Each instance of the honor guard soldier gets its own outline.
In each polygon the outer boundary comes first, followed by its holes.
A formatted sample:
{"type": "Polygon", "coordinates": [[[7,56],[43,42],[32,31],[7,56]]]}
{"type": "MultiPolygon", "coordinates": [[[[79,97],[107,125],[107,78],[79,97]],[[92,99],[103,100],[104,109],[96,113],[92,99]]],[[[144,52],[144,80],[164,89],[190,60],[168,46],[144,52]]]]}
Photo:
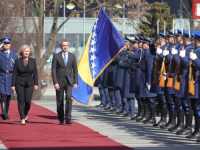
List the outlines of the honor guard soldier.
{"type": "Polygon", "coordinates": [[[103,87],[102,85],[103,79],[103,77],[104,71],[98,78],[95,82],[95,85],[94,86],[98,87],[100,96],[101,103],[100,104],[95,106],[95,107],[100,108],[104,107],[106,104],[106,100],[103,87]]]}
{"type": "Polygon", "coordinates": [[[111,100],[109,94],[109,90],[107,84],[108,86],[108,67],[104,70],[103,74],[103,78],[102,85],[103,88],[106,101],[106,105],[102,106],[101,107],[101,108],[108,109],[111,107],[111,100]]]}
{"type": "MultiPolygon", "coordinates": [[[[117,70],[115,80],[114,86],[116,102],[116,109],[115,113],[121,115],[127,115],[129,111],[129,108],[128,103],[125,98],[124,100],[123,97],[123,92],[122,94],[123,90],[124,76],[124,68],[120,67],[120,64],[119,64],[122,60],[126,59],[128,51],[127,47],[126,49],[125,49],[119,53],[119,54],[116,59],[117,65],[118,63],[117,70]],[[123,100],[123,105],[122,103],[123,100]]],[[[130,49],[130,44],[128,40],[125,39],[126,44],[130,49]]]]}
{"type": "MultiPolygon", "coordinates": [[[[196,78],[193,83],[195,83],[193,84],[199,83],[200,77],[199,73],[200,67],[200,31],[196,30],[194,32],[195,35],[194,40],[194,47],[195,45],[194,53],[190,52],[190,60],[193,60],[193,63],[195,72],[198,72],[198,77],[196,77],[196,78]]],[[[195,139],[196,138],[200,140],[200,98],[198,95],[198,98],[192,99],[191,100],[191,105],[192,105],[191,109],[193,110],[195,119],[195,129],[193,133],[189,136],[187,138],[191,139],[195,139]]],[[[200,93],[200,87],[197,92],[195,88],[195,92],[200,93]]]]}
{"type": "MultiPolygon", "coordinates": [[[[177,133],[176,132],[183,129],[184,127],[184,112],[182,106],[181,99],[180,97],[176,97],[176,92],[178,91],[175,91],[175,96],[176,98],[174,100],[175,108],[177,115],[177,123],[175,127],[173,128],[168,129],[170,130],[168,131],[173,132],[177,133]]],[[[178,55],[183,46],[183,39],[182,30],[178,29],[177,30],[176,39],[177,45],[176,43],[176,48],[172,48],[171,52],[172,53],[167,56],[167,57],[171,57],[173,54],[173,59],[172,57],[174,64],[174,68],[178,68],[178,66],[179,62],[174,60],[180,60],[178,59],[174,59],[177,57],[179,58],[179,55],[178,55]]],[[[171,74],[174,78],[176,75],[176,73],[177,69],[175,69],[175,73],[171,74]]]]}
{"type": "Polygon", "coordinates": [[[116,58],[116,60],[113,60],[117,62],[116,77],[115,75],[114,89],[116,101],[116,111],[112,111],[118,114],[122,112],[122,95],[123,85],[124,69],[119,67],[119,63],[123,58],[124,60],[125,55],[124,50],[123,51],[119,53],[119,54],[116,58]]]}
{"type": "MultiPolygon", "coordinates": [[[[153,126],[160,127],[161,127],[161,126],[166,124],[167,110],[167,106],[166,99],[164,95],[164,88],[157,85],[155,85],[155,88],[151,88],[151,92],[156,93],[157,95],[157,99],[160,107],[161,113],[161,118],[159,122],[154,124],[153,126]]],[[[164,34],[165,33],[159,32],[159,35],[151,41],[150,46],[150,50],[151,54],[155,55],[158,57],[154,57],[153,69],[152,70],[154,73],[155,69],[160,69],[161,67],[161,65],[160,64],[160,68],[155,68],[156,63],[156,59],[159,59],[159,55],[161,54],[164,49],[165,51],[166,42],[164,34]],[[160,48],[156,48],[155,45],[160,45],[160,48]]],[[[161,59],[160,62],[162,62],[161,59]]]]}
{"type": "Polygon", "coordinates": [[[124,68],[124,76],[123,89],[122,94],[123,92],[123,102],[127,102],[124,104],[126,104],[125,108],[129,110],[123,110],[126,111],[123,115],[124,116],[129,116],[130,114],[131,118],[134,117],[135,107],[135,94],[134,92],[130,92],[130,87],[131,87],[133,83],[130,82],[131,75],[130,70],[130,60],[128,59],[124,59],[126,60],[121,61],[119,65],[122,68],[124,68]]]}
{"type": "MultiPolygon", "coordinates": [[[[176,134],[179,135],[191,135],[192,131],[192,122],[193,114],[192,107],[192,103],[198,99],[198,83],[195,84],[194,89],[194,95],[189,94],[189,74],[190,62],[189,55],[191,51],[191,40],[189,32],[190,31],[184,30],[184,38],[185,36],[184,43],[185,41],[184,47],[185,45],[184,49],[180,50],[179,54],[180,58],[180,64],[179,64],[183,71],[179,73],[177,73],[177,75],[180,74],[180,90],[178,91],[176,96],[179,97],[177,96],[181,97],[182,105],[183,106],[186,118],[186,123],[184,129],[177,132],[176,134]]],[[[195,78],[197,78],[199,73],[197,70],[195,73],[195,78]]],[[[177,71],[179,71],[178,69],[177,71]]]]}
{"type": "Polygon", "coordinates": [[[167,124],[161,126],[160,128],[165,129],[167,129],[174,128],[176,124],[176,112],[174,108],[174,102],[177,97],[175,97],[175,89],[174,91],[173,86],[175,81],[175,77],[171,79],[173,80],[172,83],[173,83],[172,87],[166,87],[168,80],[169,71],[171,58],[171,52],[172,48],[175,48],[176,46],[176,44],[174,44],[174,36],[173,31],[169,30],[168,29],[167,41],[168,39],[168,44],[167,49],[163,51],[164,52],[159,55],[160,61],[162,58],[162,61],[164,56],[165,58],[165,62],[164,62],[166,65],[165,83],[164,93],[167,104],[167,106],[169,113],[169,120],[167,124]]]}
{"type": "MultiPolygon", "coordinates": [[[[137,100],[138,106],[138,112],[136,116],[134,118],[132,115],[131,120],[135,120],[140,119],[143,115],[144,111],[143,106],[143,104],[141,100],[139,95],[140,81],[140,61],[136,61],[135,59],[131,59],[130,64],[130,70],[131,74],[130,83],[131,83],[130,92],[135,93],[135,99],[137,100]]],[[[138,53],[139,50],[142,51],[142,48],[139,48],[139,44],[138,44],[139,42],[141,47],[143,43],[144,42],[137,37],[136,36],[134,41],[132,41],[133,47],[133,53],[138,53]]],[[[141,39],[144,39],[141,37],[140,35],[141,39]]]]}
{"type": "Polygon", "coordinates": [[[138,60],[136,61],[141,60],[140,64],[141,64],[140,70],[141,68],[140,79],[140,97],[145,99],[144,100],[143,103],[146,107],[144,109],[144,114],[142,118],[140,120],[142,121],[143,119],[143,123],[148,124],[153,124],[156,122],[155,115],[156,108],[155,101],[155,97],[158,96],[154,93],[152,93],[151,94],[150,89],[154,87],[152,87],[152,82],[153,78],[152,73],[152,69],[154,56],[152,55],[151,54],[149,48],[149,44],[151,41],[150,39],[146,38],[144,38],[143,45],[143,51],[138,51],[137,53],[133,53],[128,55],[128,58],[138,60]],[[149,114],[150,111],[150,116],[149,114]]]}
{"type": "Polygon", "coordinates": [[[3,50],[0,51],[0,82],[1,80],[0,87],[1,101],[1,105],[2,111],[1,116],[3,120],[10,119],[9,115],[8,114],[9,106],[11,98],[11,95],[13,95],[13,93],[11,89],[12,75],[13,70],[15,61],[18,57],[17,53],[16,52],[11,50],[10,48],[11,44],[10,45],[11,39],[10,37],[5,37],[0,40],[4,45],[3,46],[3,50]]]}
{"type": "Polygon", "coordinates": [[[113,111],[117,110],[116,109],[116,102],[114,92],[114,88],[113,90],[114,84],[116,73],[117,63],[114,59],[114,61],[112,61],[108,67],[108,71],[107,82],[107,86],[109,94],[110,100],[110,107],[105,108],[104,110],[113,111]]]}

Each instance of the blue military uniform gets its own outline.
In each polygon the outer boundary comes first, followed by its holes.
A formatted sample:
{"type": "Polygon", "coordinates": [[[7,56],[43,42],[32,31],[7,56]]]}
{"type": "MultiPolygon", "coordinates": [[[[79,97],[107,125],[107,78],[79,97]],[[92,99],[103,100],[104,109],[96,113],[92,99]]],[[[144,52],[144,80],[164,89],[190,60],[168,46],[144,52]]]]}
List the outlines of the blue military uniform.
{"type": "MultiPolygon", "coordinates": [[[[10,98],[11,100],[11,95],[13,95],[13,93],[11,89],[12,76],[12,72],[14,68],[14,65],[15,61],[18,57],[17,53],[16,52],[11,50],[7,51],[1,50],[0,53],[0,87],[1,101],[2,113],[1,115],[2,119],[9,119],[8,113],[10,98]]],[[[6,44],[11,42],[11,38],[9,37],[5,37],[0,40],[1,42],[6,44]]]]}
{"type": "MultiPolygon", "coordinates": [[[[179,97],[174,96],[177,98],[174,99],[175,109],[175,110],[177,114],[177,123],[175,127],[168,130],[171,132],[177,132],[183,129],[184,127],[184,111],[183,113],[181,98],[179,97]]],[[[179,55],[178,55],[180,50],[182,49],[183,45],[184,44],[178,44],[177,42],[176,47],[175,49],[179,52],[173,56],[174,65],[174,69],[175,68],[177,68],[179,63],[180,58],[179,60],[179,55]]],[[[178,29],[177,28],[177,32],[176,37],[179,38],[177,37],[182,37],[182,30],[178,29]]],[[[167,55],[166,59],[170,60],[172,55],[171,53],[168,55],[167,55]]],[[[177,70],[175,69],[174,78],[173,78],[174,80],[172,81],[175,81],[175,74],[177,70]]],[[[175,96],[176,94],[179,91],[175,91],[175,96]]],[[[173,85],[174,87],[174,84],[173,85]]]]}
{"type": "Polygon", "coordinates": [[[124,69],[119,66],[119,62],[124,59],[126,59],[126,55],[128,51],[127,49],[125,50],[124,50],[120,53],[119,54],[116,59],[115,61],[117,62],[116,77],[115,75],[114,89],[116,101],[116,105],[117,113],[119,113],[123,110],[122,99],[123,84],[124,76],[124,69]]]}
{"type": "Polygon", "coordinates": [[[107,78],[107,83],[106,87],[107,86],[110,99],[110,105],[108,106],[111,106],[104,109],[107,110],[113,110],[116,106],[116,102],[114,92],[113,86],[114,88],[114,83],[115,79],[114,81],[116,74],[117,63],[115,59],[108,67],[107,78]]]}
{"type": "MultiPolygon", "coordinates": [[[[148,115],[145,111],[144,115],[145,114],[140,120],[144,120],[143,123],[155,123],[155,97],[158,96],[154,93],[151,93],[149,89],[148,89],[146,84],[149,83],[151,86],[153,79],[153,78],[151,70],[152,69],[154,56],[149,52],[149,49],[146,50],[142,51],[143,52],[139,51],[136,53],[130,54],[129,53],[128,58],[137,60],[138,61],[141,57],[140,66],[141,64],[140,70],[141,68],[140,79],[140,97],[141,97],[145,98],[145,102],[142,102],[149,106],[148,107],[150,111],[150,115],[148,118],[148,115]]],[[[144,38],[144,44],[149,44],[150,40],[146,38],[144,38]]],[[[144,110],[147,111],[147,109],[144,110]]]]}
{"type": "MultiPolygon", "coordinates": [[[[182,58],[180,63],[183,65],[182,79],[180,82],[180,90],[176,92],[177,96],[181,97],[182,104],[185,112],[186,120],[186,124],[184,128],[176,133],[176,134],[181,135],[190,135],[192,131],[192,121],[193,113],[192,108],[191,101],[196,100],[197,100],[198,96],[198,84],[195,84],[195,95],[190,95],[188,94],[189,88],[189,70],[190,64],[189,55],[191,51],[191,44],[189,44],[185,46],[186,56],[182,58]]],[[[189,39],[189,32],[186,30],[184,30],[184,34],[185,38],[189,39]]],[[[195,72],[196,77],[198,77],[199,72],[195,72]]]]}
{"type": "Polygon", "coordinates": [[[121,62],[119,65],[121,68],[124,68],[124,77],[123,92],[122,91],[123,95],[123,101],[128,103],[124,103],[128,105],[127,106],[123,107],[127,109],[128,107],[128,110],[126,110],[128,114],[130,114],[132,116],[134,115],[135,107],[135,102],[134,97],[135,99],[135,94],[134,92],[130,90],[133,83],[129,81],[131,81],[131,77],[132,75],[134,79],[134,74],[131,74],[130,67],[130,60],[126,59],[124,63],[121,62]]]}
{"type": "MultiPolygon", "coordinates": [[[[176,113],[174,107],[174,102],[177,97],[175,97],[175,90],[173,88],[165,87],[164,89],[164,93],[166,101],[167,101],[167,105],[169,112],[169,120],[167,124],[161,126],[162,129],[167,129],[174,128],[176,124],[176,113]]],[[[166,68],[166,72],[169,73],[170,62],[171,58],[169,55],[167,55],[165,60],[166,68]]],[[[174,44],[169,44],[164,46],[167,46],[167,50],[168,50],[170,54],[171,52],[171,51],[174,46],[174,44]]],[[[172,31],[170,30],[168,30],[169,34],[168,33],[168,38],[174,38],[174,35],[172,31]]],[[[162,52],[159,56],[160,60],[162,60],[161,63],[163,62],[163,54],[162,52]]],[[[165,81],[165,85],[167,85],[167,80],[168,82],[167,78],[165,81]]],[[[174,83],[175,81],[175,76],[174,78],[174,83]]]]}
{"type": "MultiPolygon", "coordinates": [[[[131,59],[130,62],[130,93],[135,93],[135,99],[137,100],[138,106],[138,112],[136,116],[131,115],[131,120],[135,120],[140,119],[143,115],[143,110],[144,112],[143,105],[143,104],[139,95],[140,81],[140,62],[135,60],[136,59],[131,59]]],[[[143,42],[143,38],[141,35],[139,40],[138,36],[137,38],[136,36],[134,41],[131,40],[132,43],[134,44],[138,43],[137,44],[140,42],[143,42]]],[[[129,104],[130,108],[133,108],[135,108],[135,101],[129,104]]],[[[140,49],[141,52],[142,49],[140,48],[136,48],[138,49],[132,50],[133,53],[137,53],[140,49]]],[[[133,109],[132,110],[132,112],[133,112],[133,109]]],[[[135,113],[132,113],[133,114],[135,113]]]]}
{"type": "MultiPolygon", "coordinates": [[[[182,135],[188,133],[190,134],[192,130],[191,130],[193,114],[194,111],[195,121],[195,131],[190,135],[186,137],[190,139],[200,138],[200,111],[198,103],[198,98],[199,84],[197,81],[194,85],[195,91],[194,95],[190,95],[188,94],[189,88],[189,70],[184,68],[188,68],[190,67],[190,53],[193,48],[193,45],[189,45],[187,49],[185,47],[186,52],[186,56],[182,58],[181,63],[183,64],[184,72],[183,70],[183,74],[185,77],[185,84],[183,89],[185,93],[183,93],[182,102],[184,102],[183,105],[186,117],[186,124],[183,130],[177,133],[182,135]]],[[[196,47],[194,50],[195,55],[196,54],[198,60],[200,57],[200,47],[196,47]]],[[[196,30],[195,33],[195,39],[198,40],[199,43],[200,39],[200,32],[196,30]]],[[[196,64],[195,67],[195,79],[197,79],[199,75],[199,70],[196,66],[198,65],[196,64]]],[[[185,36],[185,38],[190,38],[189,35],[189,33],[186,29],[184,32],[185,36]]],[[[196,62],[194,60],[193,64],[195,64],[196,62]]]]}
{"type": "MultiPolygon", "coordinates": [[[[161,118],[159,122],[153,125],[154,126],[161,126],[166,124],[167,110],[167,106],[166,97],[164,95],[165,88],[153,84],[153,85],[150,91],[157,94],[157,98],[158,102],[161,112],[161,118]]],[[[160,59],[160,63],[161,64],[162,64],[162,58],[162,54],[160,54],[161,56],[156,56],[159,58],[154,57],[154,61],[152,69],[152,73],[154,74],[155,69],[156,59],[160,59]]],[[[150,47],[150,53],[155,56],[156,54],[156,49],[154,44],[151,44],[150,47]]],[[[164,35],[161,31],[159,34],[159,35],[160,36],[155,38],[159,38],[159,37],[164,39],[164,35]]],[[[163,44],[160,48],[160,49],[165,50],[165,48],[166,44],[163,44]]],[[[160,65],[160,67],[162,67],[161,65],[160,65]]]]}
{"type": "Polygon", "coordinates": [[[99,88],[99,91],[101,103],[98,105],[96,105],[96,107],[100,107],[101,108],[105,106],[106,104],[106,100],[103,87],[102,82],[103,84],[103,79],[104,71],[98,78],[95,82],[94,86],[99,88]]]}

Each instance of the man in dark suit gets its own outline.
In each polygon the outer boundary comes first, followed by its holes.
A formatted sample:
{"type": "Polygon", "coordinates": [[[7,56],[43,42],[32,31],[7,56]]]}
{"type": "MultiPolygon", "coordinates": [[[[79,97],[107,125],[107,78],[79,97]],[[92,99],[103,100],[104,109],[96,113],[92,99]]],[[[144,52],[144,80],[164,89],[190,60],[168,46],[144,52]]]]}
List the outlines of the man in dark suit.
{"type": "Polygon", "coordinates": [[[75,55],[69,52],[68,53],[69,41],[65,39],[63,40],[62,40],[60,44],[60,49],[61,47],[62,51],[54,55],[52,63],[52,75],[53,81],[56,91],[57,106],[57,110],[59,122],[60,126],[64,124],[64,107],[63,109],[64,104],[63,99],[64,101],[64,92],[65,90],[66,97],[65,114],[66,124],[72,124],[71,120],[72,100],[71,98],[72,94],[72,89],[73,85],[75,90],[76,89],[78,85],[78,75],[76,59],[75,55]]]}

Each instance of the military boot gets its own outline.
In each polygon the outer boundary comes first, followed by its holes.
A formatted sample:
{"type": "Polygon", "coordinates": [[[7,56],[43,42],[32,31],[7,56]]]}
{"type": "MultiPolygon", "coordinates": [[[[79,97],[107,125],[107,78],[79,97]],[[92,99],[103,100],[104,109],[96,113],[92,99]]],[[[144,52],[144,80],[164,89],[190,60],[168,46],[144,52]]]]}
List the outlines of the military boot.
{"type": "Polygon", "coordinates": [[[7,115],[5,114],[7,114],[6,111],[6,102],[1,102],[1,106],[2,110],[1,116],[3,120],[6,120],[7,115]]]}
{"type": "Polygon", "coordinates": [[[183,130],[184,126],[184,112],[178,112],[177,115],[177,125],[173,128],[171,128],[167,131],[173,132],[177,132],[181,130],[183,130]]]}
{"type": "Polygon", "coordinates": [[[10,103],[10,101],[9,99],[6,103],[6,119],[10,119],[10,118],[8,114],[9,107],[10,103]]]}
{"type": "Polygon", "coordinates": [[[137,119],[136,121],[139,122],[143,122],[143,121],[148,119],[149,115],[149,112],[148,105],[144,104],[143,107],[144,109],[144,113],[142,117],[137,119]]]}
{"type": "Polygon", "coordinates": [[[174,111],[170,111],[169,114],[169,120],[167,124],[165,125],[163,125],[159,128],[163,129],[167,129],[175,127],[176,123],[176,112],[174,111]]]}
{"type": "Polygon", "coordinates": [[[190,135],[185,137],[191,139],[196,139],[200,138],[200,118],[195,118],[195,131],[190,135]]]}
{"type": "Polygon", "coordinates": [[[138,106],[138,112],[136,116],[130,119],[132,120],[136,120],[142,118],[142,117],[144,113],[144,108],[142,103],[139,103],[138,106]]]}
{"type": "Polygon", "coordinates": [[[186,122],[185,127],[181,130],[180,130],[177,132],[175,133],[178,135],[191,135],[192,131],[192,121],[193,115],[189,114],[190,115],[186,115],[186,122]]]}
{"type": "Polygon", "coordinates": [[[150,106],[149,108],[150,114],[149,118],[146,120],[142,122],[145,124],[155,124],[156,122],[155,114],[156,112],[156,107],[153,106],[153,107],[150,106]]]}
{"type": "Polygon", "coordinates": [[[166,122],[167,112],[167,108],[161,108],[161,118],[159,122],[155,124],[152,125],[156,127],[159,126],[164,125],[168,122],[166,122]]]}

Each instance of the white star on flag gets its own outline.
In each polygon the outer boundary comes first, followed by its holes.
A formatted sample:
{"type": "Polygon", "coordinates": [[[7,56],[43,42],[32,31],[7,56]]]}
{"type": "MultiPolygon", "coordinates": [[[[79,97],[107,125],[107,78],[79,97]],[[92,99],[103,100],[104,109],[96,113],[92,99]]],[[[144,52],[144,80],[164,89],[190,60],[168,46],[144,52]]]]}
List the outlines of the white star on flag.
{"type": "Polygon", "coordinates": [[[93,76],[96,74],[94,69],[93,72],[93,76]]]}
{"type": "Polygon", "coordinates": [[[97,25],[97,21],[99,20],[97,17],[96,22],[97,25]]]}
{"type": "Polygon", "coordinates": [[[91,45],[93,45],[93,48],[95,43],[96,43],[95,40],[92,40],[91,45]]]}
{"type": "Polygon", "coordinates": [[[95,63],[91,63],[92,65],[91,69],[92,67],[94,70],[95,65],[96,67],[95,63]]]}
{"type": "Polygon", "coordinates": [[[95,30],[97,26],[96,25],[92,26],[94,27],[95,30]]]}
{"type": "Polygon", "coordinates": [[[97,34],[96,35],[94,31],[93,34],[93,39],[97,34]]]}
{"type": "Polygon", "coordinates": [[[96,50],[96,49],[92,47],[90,51],[90,52],[94,53],[96,50]]]}
{"type": "Polygon", "coordinates": [[[91,59],[89,59],[94,61],[95,57],[96,59],[95,55],[91,55],[91,59]]]}

